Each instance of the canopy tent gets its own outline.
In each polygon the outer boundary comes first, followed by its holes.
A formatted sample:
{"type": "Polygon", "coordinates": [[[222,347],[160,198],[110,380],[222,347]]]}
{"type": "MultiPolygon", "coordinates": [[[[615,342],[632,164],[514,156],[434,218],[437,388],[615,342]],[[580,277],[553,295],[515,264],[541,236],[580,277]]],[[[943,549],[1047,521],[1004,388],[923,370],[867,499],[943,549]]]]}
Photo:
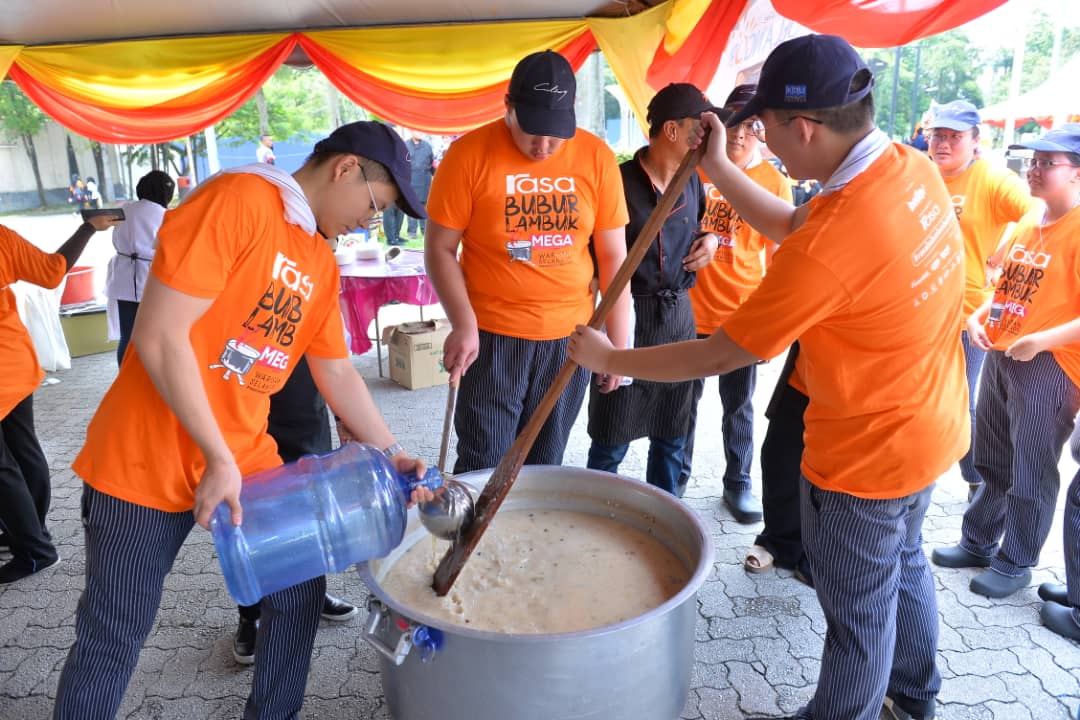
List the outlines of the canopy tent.
{"type": "MultiPolygon", "coordinates": [[[[649,1],[545,0],[301,0],[282,4],[256,0],[189,0],[183,3],[147,3],[143,0],[6,0],[0,52],[0,77],[7,73],[47,114],[78,134],[105,142],[140,143],[164,141],[191,134],[229,115],[252,95],[282,63],[302,52],[350,99],[392,121],[430,132],[457,133],[500,115],[509,72],[519,58],[538,49],[558,49],[577,68],[596,46],[603,51],[622,88],[639,115],[655,91],[671,81],[688,81],[707,88],[731,31],[748,0],[667,0],[648,8],[649,1]]],[[[891,46],[953,27],[999,6],[1004,0],[772,0],[780,13],[812,29],[839,33],[864,46],[891,46]]]]}
{"type": "Polygon", "coordinates": [[[1080,98],[1075,91],[1076,79],[1080,71],[1080,53],[1062,66],[1058,71],[1042,84],[1012,100],[1007,100],[980,110],[980,116],[983,123],[997,127],[1004,127],[1007,119],[1012,118],[1017,126],[1033,121],[1048,129],[1054,126],[1055,119],[1066,122],[1080,122],[1080,98]]]}

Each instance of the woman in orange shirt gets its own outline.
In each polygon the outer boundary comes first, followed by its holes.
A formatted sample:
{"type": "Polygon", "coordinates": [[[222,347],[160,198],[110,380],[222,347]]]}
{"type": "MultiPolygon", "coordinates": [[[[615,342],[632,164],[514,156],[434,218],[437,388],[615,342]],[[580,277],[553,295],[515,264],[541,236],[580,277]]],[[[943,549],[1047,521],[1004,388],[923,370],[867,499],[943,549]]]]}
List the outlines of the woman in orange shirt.
{"type": "Polygon", "coordinates": [[[1080,213],[1080,124],[1071,124],[1047,133],[1042,139],[1013,147],[1035,151],[1029,164],[1028,181],[1032,195],[1045,201],[1046,210],[1022,221],[1006,254],[1002,276],[994,293],[967,321],[968,335],[979,348],[990,351],[984,367],[976,414],[975,463],[985,483],[965,513],[959,545],[935,550],[931,559],[940,566],[988,568],[971,580],[971,591],[992,598],[1003,598],[1027,586],[1052,523],[1060,482],[1057,462],[1080,405],[1080,343],[1058,346],[1023,363],[1005,354],[1021,338],[1070,321],[1080,315],[1080,213]]]}

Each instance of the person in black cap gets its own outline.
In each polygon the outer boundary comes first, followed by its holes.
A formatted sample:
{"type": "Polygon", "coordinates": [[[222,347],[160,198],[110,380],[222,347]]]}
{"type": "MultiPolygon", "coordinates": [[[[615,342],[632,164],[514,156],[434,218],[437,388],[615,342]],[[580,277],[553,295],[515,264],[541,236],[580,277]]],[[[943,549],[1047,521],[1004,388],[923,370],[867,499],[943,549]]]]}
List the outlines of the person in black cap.
{"type": "MultiPolygon", "coordinates": [[[[744,223],[712,182],[706,182],[707,210],[703,228],[715,232],[720,241],[719,248],[712,262],[698,273],[697,284],[689,291],[699,338],[711,335],[760,283],[767,264],[778,246],[744,223]]],[[[752,402],[757,373],[755,364],[718,377],[718,388],[723,410],[721,428],[725,459],[722,502],[738,523],[749,524],[762,520],[762,506],[752,495],[753,425],[754,412],[752,402]]],[[[762,157],[759,146],[762,135],[760,119],[752,116],[728,133],[726,149],[729,158],[757,183],[779,197],[791,201],[791,187],[786,178],[762,157]]],[[[682,476],[687,482],[690,478],[697,403],[705,384],[699,379],[695,384],[695,398],[689,422],[687,450],[684,454],[682,476]]],[[[741,108],[753,97],[757,85],[743,83],[732,90],[719,112],[730,114],[741,108]]],[[[765,550],[757,566],[748,558],[747,568],[756,571],[768,570],[772,564],[765,550]]]]}
{"type": "MultiPolygon", "coordinates": [[[[271,395],[280,389],[302,357],[307,359],[316,386],[353,435],[382,449],[399,471],[425,471],[421,461],[408,457],[380,415],[365,384],[349,360],[338,302],[339,278],[329,239],[366,223],[374,214],[395,201],[409,214],[423,214],[411,188],[407,152],[401,139],[381,123],[359,122],[340,127],[321,142],[295,175],[261,163],[221,173],[201,186],[165,217],[131,340],[132,347],[87,430],[87,441],[72,467],[85,482],[82,501],[86,551],[86,583],[76,614],[76,637],[60,677],[53,717],[89,720],[115,717],[162,598],[164,580],[195,522],[208,529],[213,511],[224,502],[237,525],[244,520],[239,498],[242,477],[281,464],[276,445],[265,431],[271,395]]],[[[325,597],[326,580],[321,576],[263,598],[252,685],[244,717],[296,717],[301,711],[314,636],[325,597]]]]}
{"type": "Polygon", "coordinates": [[[766,58],[754,97],[727,122],[732,127],[756,115],[763,121],[766,141],[793,177],[824,179],[822,193],[799,209],[761,188],[726,156],[723,126],[714,114],[702,116],[713,132],[701,166],[743,219],[781,245],[758,289],[708,339],[649,349],[615,350],[587,326],[577,329],[568,346],[572,359],[594,370],[666,382],[723,373],[779,354],[797,338],[801,346],[796,368],[808,394],[801,488],[802,536],[827,628],[816,693],[792,718],[803,720],[877,720],[883,707],[896,718],[933,718],[941,679],[936,664],[938,622],[934,582],[922,546],[921,527],[935,481],[966,451],[969,441],[963,354],[958,340],[963,290],[963,242],[947,190],[935,169],[918,150],[893,142],[874,126],[873,75],[849,43],[836,36],[810,35],[783,42],[766,58]]]}
{"type": "MultiPolygon", "coordinates": [[[[444,361],[454,383],[461,379],[455,419],[458,441],[454,473],[494,467],[532,415],[565,361],[566,339],[576,324],[587,321],[593,308],[591,243],[596,255],[600,290],[605,291],[626,255],[625,228],[628,218],[622,182],[614,154],[600,138],[576,128],[574,105],[576,83],[571,66],[563,56],[547,50],[524,57],[514,69],[505,99],[506,116],[467,134],[450,145],[434,177],[427,207],[430,216],[425,241],[426,268],[453,327],[445,342],[444,361]]],[[[589,372],[578,369],[550,414],[525,462],[529,464],[559,464],[589,381],[589,372]]],[[[625,291],[607,319],[607,333],[618,346],[626,346],[630,296],[625,291]]],[[[615,391],[622,378],[609,376],[598,378],[601,392],[615,391]]]]}
{"type": "MultiPolygon", "coordinates": [[[[688,183],[630,281],[634,307],[634,347],[648,347],[695,338],[694,316],[687,291],[694,285],[696,272],[711,261],[718,246],[718,236],[700,230],[706,207],[704,189],[696,174],[688,183]]],[[[616,473],[632,441],[645,436],[650,440],[645,481],[678,496],[687,421],[694,404],[694,382],[658,383],[644,381],[632,383],[605,394],[595,385],[590,392],[588,431],[592,440],[586,467],[616,473]]],[[[677,82],[659,90],[648,105],[649,143],[620,166],[630,219],[626,235],[629,244],[638,236],[675,174],[688,149],[688,139],[700,131],[700,114],[712,107],[702,91],[691,84],[677,82]]]]}

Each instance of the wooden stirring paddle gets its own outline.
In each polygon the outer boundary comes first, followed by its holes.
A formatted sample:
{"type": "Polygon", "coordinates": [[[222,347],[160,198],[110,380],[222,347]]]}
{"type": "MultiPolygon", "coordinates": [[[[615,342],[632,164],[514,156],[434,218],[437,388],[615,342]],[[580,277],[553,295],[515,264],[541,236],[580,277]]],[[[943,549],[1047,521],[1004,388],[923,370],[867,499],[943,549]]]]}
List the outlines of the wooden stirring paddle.
{"type": "MultiPolygon", "coordinates": [[[[453,543],[436,568],[432,586],[438,596],[446,596],[513,484],[539,432],[560,396],[572,377],[577,365],[568,358],[528,422],[507,452],[500,460],[475,504],[473,521],[461,537],[453,543]]],[[[640,263],[670,213],[699,162],[705,147],[704,140],[699,147],[687,152],[676,172],[631,248],[588,323],[593,329],[599,329],[616,301],[640,263]]]]}

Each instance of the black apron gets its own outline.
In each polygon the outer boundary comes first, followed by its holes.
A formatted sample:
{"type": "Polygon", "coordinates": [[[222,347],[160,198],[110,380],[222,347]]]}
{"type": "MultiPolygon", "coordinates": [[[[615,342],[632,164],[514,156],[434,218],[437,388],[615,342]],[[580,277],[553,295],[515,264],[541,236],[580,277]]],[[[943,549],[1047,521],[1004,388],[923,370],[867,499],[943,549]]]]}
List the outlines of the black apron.
{"type": "MultiPolygon", "coordinates": [[[[619,446],[644,437],[674,440],[685,436],[690,409],[694,399],[694,381],[659,383],[635,379],[631,385],[618,388],[609,394],[600,394],[594,381],[590,387],[588,432],[593,441],[606,446],[619,446]]],[[[658,294],[632,297],[636,314],[634,347],[641,348],[697,339],[692,307],[686,291],[661,290],[658,294]]]]}

